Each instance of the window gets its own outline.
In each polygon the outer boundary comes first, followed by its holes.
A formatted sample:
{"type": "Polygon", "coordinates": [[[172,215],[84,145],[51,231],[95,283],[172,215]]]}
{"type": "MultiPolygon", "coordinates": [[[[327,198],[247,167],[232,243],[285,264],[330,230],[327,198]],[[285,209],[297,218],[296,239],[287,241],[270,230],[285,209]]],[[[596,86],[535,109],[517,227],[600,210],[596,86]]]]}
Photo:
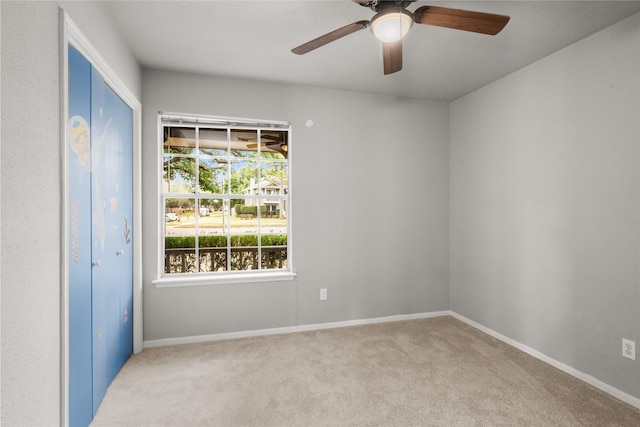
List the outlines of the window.
{"type": "Polygon", "coordinates": [[[161,180],[163,277],[251,275],[257,273],[290,272],[289,158],[290,124],[281,122],[262,122],[246,120],[169,115],[160,113],[159,118],[159,132],[162,155],[161,180]]]}

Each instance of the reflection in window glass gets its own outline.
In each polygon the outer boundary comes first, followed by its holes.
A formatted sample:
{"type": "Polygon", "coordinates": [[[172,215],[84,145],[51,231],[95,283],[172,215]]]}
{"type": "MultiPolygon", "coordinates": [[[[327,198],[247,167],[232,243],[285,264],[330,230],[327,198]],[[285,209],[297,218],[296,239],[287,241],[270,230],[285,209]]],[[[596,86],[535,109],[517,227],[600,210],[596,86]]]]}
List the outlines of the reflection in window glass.
{"type": "Polygon", "coordinates": [[[276,204],[265,204],[262,209],[267,212],[260,217],[260,234],[264,235],[271,234],[287,234],[287,221],[286,214],[276,204]]]}
{"type": "Polygon", "coordinates": [[[205,193],[226,194],[228,189],[226,185],[227,167],[226,159],[217,159],[205,157],[201,157],[199,160],[198,174],[199,190],[200,193],[205,193]]]}
{"type": "Polygon", "coordinates": [[[195,199],[189,198],[166,198],[164,202],[165,212],[165,235],[193,235],[194,231],[188,225],[194,218],[194,213],[195,199]]]}
{"type": "Polygon", "coordinates": [[[228,249],[228,240],[227,236],[202,236],[198,238],[199,260],[199,269],[201,272],[205,272],[228,271],[228,249]]]}
{"type": "Polygon", "coordinates": [[[232,130],[230,133],[230,152],[232,157],[239,158],[256,158],[258,153],[258,130],[232,130]]]}
{"type": "Polygon", "coordinates": [[[244,160],[242,161],[233,161],[230,166],[231,166],[230,187],[231,194],[238,195],[258,195],[258,163],[254,160],[244,160]]]}
{"type": "Polygon", "coordinates": [[[258,235],[244,235],[242,236],[231,236],[231,270],[258,270],[258,235]]]}
{"type": "Polygon", "coordinates": [[[264,130],[260,132],[261,147],[260,148],[260,157],[264,159],[278,159],[283,160],[287,158],[288,148],[288,132],[284,131],[264,130]]]}
{"type": "Polygon", "coordinates": [[[170,273],[195,273],[197,268],[195,260],[196,251],[195,248],[195,236],[172,236],[170,237],[165,237],[165,256],[164,260],[165,268],[165,272],[170,273]]]}
{"type": "Polygon", "coordinates": [[[228,134],[227,129],[217,129],[199,128],[199,153],[202,155],[227,157],[228,141],[228,134]]]}
{"type": "Polygon", "coordinates": [[[284,190],[288,188],[288,167],[286,162],[262,161],[261,164],[261,177],[262,179],[260,183],[261,187],[275,191],[278,195],[286,195],[284,190]]]}
{"type": "Polygon", "coordinates": [[[229,225],[228,218],[225,218],[224,211],[224,206],[228,206],[228,201],[219,199],[200,199],[200,202],[198,210],[198,234],[219,235],[226,235],[229,225]]]}
{"type": "Polygon", "coordinates": [[[164,127],[164,140],[163,145],[165,153],[190,154],[194,152],[196,145],[196,130],[192,128],[180,127],[164,127]]]}
{"type": "Polygon", "coordinates": [[[233,207],[233,214],[230,219],[231,234],[256,234],[258,231],[258,212],[257,199],[232,199],[231,204],[233,207]]]}
{"type": "Polygon", "coordinates": [[[196,159],[191,157],[173,156],[165,155],[163,158],[163,192],[168,193],[191,193],[195,192],[196,159]]]}
{"type": "Polygon", "coordinates": [[[261,235],[261,261],[262,269],[283,269],[287,268],[287,234],[277,234],[275,235],[261,235]]]}

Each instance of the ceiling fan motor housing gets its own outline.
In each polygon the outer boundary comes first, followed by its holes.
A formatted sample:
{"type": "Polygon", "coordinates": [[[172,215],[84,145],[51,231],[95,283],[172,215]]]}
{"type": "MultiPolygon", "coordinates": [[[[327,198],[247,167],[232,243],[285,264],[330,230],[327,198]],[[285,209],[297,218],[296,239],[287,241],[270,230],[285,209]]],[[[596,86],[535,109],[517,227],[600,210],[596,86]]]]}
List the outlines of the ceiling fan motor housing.
{"type": "Polygon", "coordinates": [[[403,9],[417,0],[371,0],[367,1],[367,0],[362,1],[354,0],[362,6],[367,7],[376,12],[381,12],[390,7],[403,9]]]}

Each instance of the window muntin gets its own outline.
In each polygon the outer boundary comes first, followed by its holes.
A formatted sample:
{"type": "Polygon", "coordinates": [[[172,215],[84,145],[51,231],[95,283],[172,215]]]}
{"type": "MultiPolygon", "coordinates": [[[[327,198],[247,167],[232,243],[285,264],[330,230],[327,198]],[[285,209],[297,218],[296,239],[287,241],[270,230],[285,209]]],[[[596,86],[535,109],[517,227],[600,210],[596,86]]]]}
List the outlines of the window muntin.
{"type": "Polygon", "coordinates": [[[206,120],[176,121],[174,117],[160,115],[162,158],[162,206],[164,214],[162,236],[164,264],[162,276],[181,274],[196,275],[247,272],[289,271],[289,174],[288,151],[290,140],[290,126],[283,123],[240,123],[236,120],[212,124],[206,120]]]}

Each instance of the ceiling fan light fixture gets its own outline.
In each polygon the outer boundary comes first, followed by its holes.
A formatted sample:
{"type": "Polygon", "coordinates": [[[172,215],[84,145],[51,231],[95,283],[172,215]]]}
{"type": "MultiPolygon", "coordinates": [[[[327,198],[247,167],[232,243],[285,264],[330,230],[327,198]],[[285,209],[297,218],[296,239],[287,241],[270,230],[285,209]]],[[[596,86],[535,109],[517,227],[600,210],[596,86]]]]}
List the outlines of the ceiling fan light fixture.
{"type": "Polygon", "coordinates": [[[371,21],[371,31],[381,42],[394,42],[402,39],[413,25],[413,16],[406,9],[395,9],[391,10],[386,10],[375,15],[371,21]]]}

